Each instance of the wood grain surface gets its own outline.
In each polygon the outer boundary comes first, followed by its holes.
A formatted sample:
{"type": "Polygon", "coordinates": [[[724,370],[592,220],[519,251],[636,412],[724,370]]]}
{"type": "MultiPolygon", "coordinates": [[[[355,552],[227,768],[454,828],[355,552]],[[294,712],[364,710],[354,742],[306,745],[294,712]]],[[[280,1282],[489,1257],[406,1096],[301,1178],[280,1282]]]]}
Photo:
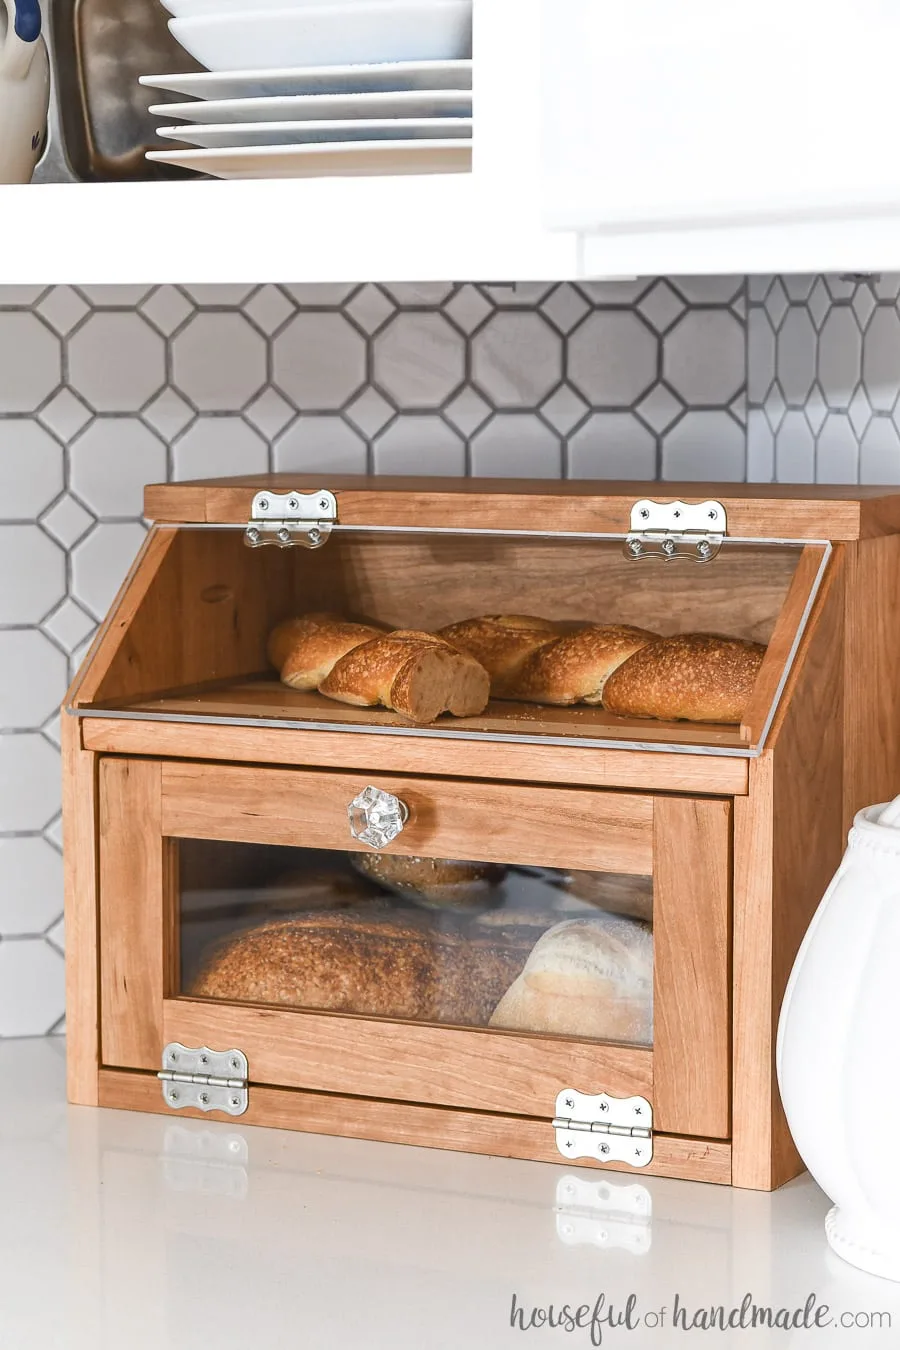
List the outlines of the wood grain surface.
{"type": "Polygon", "coordinates": [[[837,551],[819,594],[795,669],[773,726],[769,749],[750,764],[750,794],[735,801],[733,1053],[733,1184],[765,1190],[777,1187],[802,1170],[782,1109],[775,1076],[775,1039],[784,990],[799,944],[843,852],[843,677],[844,557],[837,551]]]}
{"type": "Polygon", "coordinates": [[[161,828],[161,772],[159,762],[105,758],[100,761],[100,916],[102,1055],[104,1064],[145,1069],[159,1067],[162,1048],[162,1001],[166,984],[165,960],[166,847],[161,828]]]}
{"type": "Polygon", "coordinates": [[[747,791],[748,771],[746,758],[502,743],[429,738],[413,734],[395,737],[376,734],[226,726],[93,717],[82,720],[85,747],[99,752],[203,760],[422,774],[432,774],[437,764],[447,776],[648,790],[659,790],[697,794],[744,795],[747,791]]]}
{"type": "MultiPolygon", "coordinates": [[[[557,1150],[549,1120],[447,1109],[401,1102],[253,1086],[248,1111],[238,1119],[241,1126],[257,1125],[323,1134],[540,1161],[563,1167],[566,1163],[557,1150]]],[[[659,1134],[654,1137],[654,1158],[646,1168],[636,1169],[621,1163],[600,1164],[588,1159],[578,1160],[577,1167],[628,1173],[637,1181],[643,1176],[666,1176],[727,1185],[730,1180],[730,1146],[724,1142],[659,1134]]],[[[103,1069],[100,1076],[100,1104],[111,1108],[163,1113],[175,1120],[180,1116],[217,1121],[232,1118],[188,1109],[173,1113],[163,1101],[159,1081],[148,1075],[103,1069]]]]}
{"type": "Polygon", "coordinates": [[[62,795],[65,826],[64,875],[67,944],[66,973],[67,1095],[70,1102],[83,1105],[97,1105],[100,1053],[100,952],[98,910],[98,881],[97,756],[81,747],[81,721],[63,712],[60,724],[62,747],[62,795]]]}
{"type": "MultiPolygon", "coordinates": [[[[512,784],[414,778],[382,773],[374,785],[398,796],[408,806],[409,818],[400,835],[382,851],[394,854],[584,868],[643,875],[651,873],[653,800],[649,797],[578,789],[535,788],[512,784]]],[[[169,836],[369,851],[350,834],[347,807],[369,783],[367,775],[300,771],[169,761],[162,766],[162,832],[169,836]]]]}
{"type": "Polygon", "coordinates": [[[247,523],[253,495],[260,490],[313,492],[324,486],[336,492],[341,523],[526,529],[589,530],[603,532],[625,532],[629,529],[631,504],[650,495],[657,500],[720,501],[726,506],[729,533],[733,536],[843,540],[900,531],[900,493],[890,488],[731,484],[616,482],[495,479],[378,478],[320,473],[313,476],[300,472],[148,486],[145,490],[145,515],[154,520],[247,523]]]}
{"type": "Polygon", "coordinates": [[[488,1030],[460,1028],[263,1007],[234,1005],[196,999],[169,999],[163,1005],[164,1042],[242,1049],[248,1056],[252,1081],[317,1091],[379,1097],[467,1109],[552,1117],[556,1095],[563,1089],[578,1086],[581,1091],[653,1097],[653,1055],[650,1049],[488,1030]]]}
{"type": "Polygon", "coordinates": [[[662,1131],[725,1138],[730,1136],[731,1056],[730,980],[731,930],[731,802],[670,797],[654,799],[654,1121],[662,1131]]]}

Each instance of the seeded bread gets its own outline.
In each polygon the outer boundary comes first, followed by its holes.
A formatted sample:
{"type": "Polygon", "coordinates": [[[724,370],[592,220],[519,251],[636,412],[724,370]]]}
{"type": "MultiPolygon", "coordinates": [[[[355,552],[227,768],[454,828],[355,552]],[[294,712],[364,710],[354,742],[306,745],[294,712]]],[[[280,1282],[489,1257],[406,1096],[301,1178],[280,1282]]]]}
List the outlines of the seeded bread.
{"type": "Polygon", "coordinates": [[[608,712],[627,717],[739,724],[751,696],[766,650],[764,646],[748,641],[709,634],[689,634],[658,639],[643,647],[611,674],[604,687],[603,704],[608,712]]]}

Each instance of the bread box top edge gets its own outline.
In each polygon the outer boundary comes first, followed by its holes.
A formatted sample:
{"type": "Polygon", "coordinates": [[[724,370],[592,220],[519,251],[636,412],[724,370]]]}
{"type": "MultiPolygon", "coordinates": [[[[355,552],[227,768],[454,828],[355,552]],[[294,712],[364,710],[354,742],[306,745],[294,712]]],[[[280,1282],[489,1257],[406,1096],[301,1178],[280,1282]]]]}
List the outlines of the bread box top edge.
{"type": "Polygon", "coordinates": [[[747,537],[847,540],[900,532],[900,488],[887,486],[640,482],[588,480],[512,479],[335,475],[326,470],[313,476],[305,472],[247,476],[148,485],[145,489],[145,516],[161,524],[247,524],[252,498],[260,490],[313,492],[326,487],[336,494],[341,524],[497,529],[549,529],[622,533],[629,530],[631,505],[642,498],[696,502],[714,498],[726,505],[729,535],[747,537]]]}

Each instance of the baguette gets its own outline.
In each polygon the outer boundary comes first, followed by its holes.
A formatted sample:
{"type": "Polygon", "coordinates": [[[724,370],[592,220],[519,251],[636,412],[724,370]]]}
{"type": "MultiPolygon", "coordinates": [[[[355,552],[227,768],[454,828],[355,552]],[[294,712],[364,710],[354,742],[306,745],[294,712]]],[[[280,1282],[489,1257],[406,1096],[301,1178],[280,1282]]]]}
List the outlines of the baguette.
{"type": "Polygon", "coordinates": [[[355,647],[381,634],[383,630],[373,625],[354,623],[332,613],[314,613],[284,621],[270,633],[267,649],[269,660],[279,670],[281,681],[295,690],[315,690],[340,658],[355,647]]]}
{"type": "Polygon", "coordinates": [[[766,651],[764,646],[749,641],[710,634],[688,634],[658,639],[641,648],[610,675],[603,692],[603,705],[607,711],[621,716],[721,723],[739,723],[750,697],[766,651]]]}
{"type": "Polygon", "coordinates": [[[319,686],[319,691],[327,697],[356,706],[383,706],[418,724],[431,723],[444,712],[463,717],[476,715],[484,710],[489,698],[489,676],[478,662],[436,636],[413,630],[401,630],[364,642],[340,658],[319,686]]]}
{"type": "Polygon", "coordinates": [[[561,635],[563,629],[551,621],[535,617],[515,615],[492,615],[461,621],[437,630],[437,635],[474,659],[487,670],[490,679],[491,695],[500,698],[512,698],[517,696],[510,692],[523,664],[534,652],[561,635]]]}
{"type": "Polygon", "coordinates": [[[600,705],[607,680],[621,664],[652,641],[657,635],[629,625],[592,626],[555,639],[532,653],[509,683],[505,697],[565,707],[576,703],[600,705]]]}

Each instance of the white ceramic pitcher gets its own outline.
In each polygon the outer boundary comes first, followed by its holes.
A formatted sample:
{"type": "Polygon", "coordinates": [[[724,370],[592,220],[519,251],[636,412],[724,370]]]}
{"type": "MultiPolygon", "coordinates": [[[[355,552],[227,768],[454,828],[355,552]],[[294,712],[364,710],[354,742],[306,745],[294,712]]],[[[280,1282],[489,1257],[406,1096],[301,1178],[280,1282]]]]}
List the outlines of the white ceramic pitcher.
{"type": "Polygon", "coordinates": [[[900,1024],[900,796],[893,803],[865,809],[856,816],[843,861],[817,911],[796,959],[782,1008],[777,1047],[778,1078],[786,1114],[797,1148],[814,1178],[835,1203],[826,1220],[826,1236],[833,1250],[853,1265],[886,1278],[900,1280],[900,1154],[895,1143],[895,1127],[900,1114],[900,1079],[896,1065],[898,1028],[900,1024]]]}
{"type": "Polygon", "coordinates": [[[41,14],[38,0],[0,0],[0,183],[29,183],[46,144],[50,83],[49,57],[41,32],[41,14]]]}

